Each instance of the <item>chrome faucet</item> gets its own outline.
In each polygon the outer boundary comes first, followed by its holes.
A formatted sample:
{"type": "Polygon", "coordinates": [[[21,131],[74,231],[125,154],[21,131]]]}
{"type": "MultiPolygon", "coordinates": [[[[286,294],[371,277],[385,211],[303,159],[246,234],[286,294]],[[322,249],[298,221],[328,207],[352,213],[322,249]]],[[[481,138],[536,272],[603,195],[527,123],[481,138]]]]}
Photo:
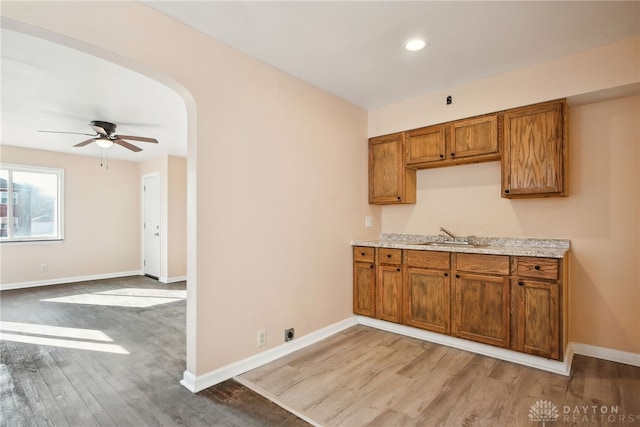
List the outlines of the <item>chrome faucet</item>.
{"type": "Polygon", "coordinates": [[[457,240],[457,236],[443,227],[440,227],[440,231],[444,232],[446,234],[454,240],[457,240]]]}

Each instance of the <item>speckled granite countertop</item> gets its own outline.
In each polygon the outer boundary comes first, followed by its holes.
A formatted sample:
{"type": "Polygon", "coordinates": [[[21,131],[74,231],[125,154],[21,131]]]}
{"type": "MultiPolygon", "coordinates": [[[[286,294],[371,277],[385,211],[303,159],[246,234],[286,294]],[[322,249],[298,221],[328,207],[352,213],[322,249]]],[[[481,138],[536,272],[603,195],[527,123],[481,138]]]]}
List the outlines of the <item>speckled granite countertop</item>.
{"type": "Polygon", "coordinates": [[[570,248],[570,240],[564,239],[505,238],[501,237],[470,237],[470,241],[478,246],[464,245],[440,245],[436,246],[420,244],[427,242],[442,242],[444,237],[436,235],[419,235],[383,233],[378,240],[351,241],[352,246],[361,246],[419,250],[472,253],[499,255],[531,256],[553,258],[563,258],[570,248]]]}

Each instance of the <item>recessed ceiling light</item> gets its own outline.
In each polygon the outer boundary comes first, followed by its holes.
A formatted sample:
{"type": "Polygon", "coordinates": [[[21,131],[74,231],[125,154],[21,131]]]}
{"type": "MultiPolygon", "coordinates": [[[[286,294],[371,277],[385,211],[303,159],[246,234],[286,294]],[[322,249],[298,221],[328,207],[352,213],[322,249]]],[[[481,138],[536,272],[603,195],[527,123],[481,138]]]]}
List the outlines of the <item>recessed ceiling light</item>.
{"type": "Polygon", "coordinates": [[[414,39],[410,39],[405,42],[404,45],[405,49],[409,50],[410,51],[417,51],[422,50],[427,44],[426,40],[415,38],[414,39]]]}

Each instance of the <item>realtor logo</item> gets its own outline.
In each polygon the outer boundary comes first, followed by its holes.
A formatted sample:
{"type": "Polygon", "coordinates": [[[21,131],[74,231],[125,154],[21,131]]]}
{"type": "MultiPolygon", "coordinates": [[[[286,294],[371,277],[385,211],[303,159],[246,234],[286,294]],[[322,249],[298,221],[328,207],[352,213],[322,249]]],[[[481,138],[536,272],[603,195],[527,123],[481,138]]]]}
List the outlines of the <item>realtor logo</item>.
{"type": "Polygon", "coordinates": [[[552,402],[543,400],[540,400],[531,405],[528,416],[530,421],[534,422],[538,422],[542,421],[542,426],[545,427],[545,422],[554,422],[559,419],[560,415],[556,406],[552,402]]]}

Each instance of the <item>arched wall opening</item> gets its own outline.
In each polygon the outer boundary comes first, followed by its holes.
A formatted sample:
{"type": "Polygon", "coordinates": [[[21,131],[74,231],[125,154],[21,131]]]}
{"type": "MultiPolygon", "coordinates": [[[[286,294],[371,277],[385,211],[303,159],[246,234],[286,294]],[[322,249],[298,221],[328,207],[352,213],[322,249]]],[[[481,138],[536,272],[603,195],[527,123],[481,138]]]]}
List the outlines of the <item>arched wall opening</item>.
{"type": "Polygon", "coordinates": [[[68,36],[7,18],[0,17],[0,27],[22,33],[68,47],[113,63],[154,80],[177,93],[184,103],[187,117],[187,178],[187,286],[186,365],[186,371],[195,370],[196,339],[195,335],[196,285],[196,247],[195,243],[196,225],[196,164],[194,160],[196,155],[196,104],[194,98],[188,90],[174,79],[142,63],[68,36]]]}

